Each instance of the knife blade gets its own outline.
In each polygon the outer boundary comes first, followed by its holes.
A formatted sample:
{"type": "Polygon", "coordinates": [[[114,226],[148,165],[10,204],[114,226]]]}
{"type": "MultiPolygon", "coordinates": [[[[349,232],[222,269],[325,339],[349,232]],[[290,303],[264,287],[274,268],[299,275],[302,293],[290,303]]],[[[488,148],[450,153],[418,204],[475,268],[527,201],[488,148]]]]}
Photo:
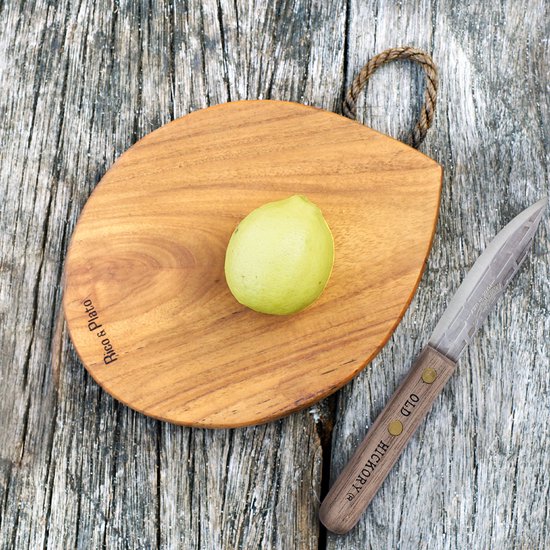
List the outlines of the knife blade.
{"type": "Polygon", "coordinates": [[[505,226],[492,240],[467,274],[437,324],[426,346],[415,361],[406,377],[395,392],[340,475],[335,482],[320,507],[320,520],[330,531],[341,534],[348,532],[357,522],[365,510],[448,380],[453,373],[460,355],[488,315],[492,307],[507,287],[526,259],[548,200],[544,198],[524,210],[505,226]]]}

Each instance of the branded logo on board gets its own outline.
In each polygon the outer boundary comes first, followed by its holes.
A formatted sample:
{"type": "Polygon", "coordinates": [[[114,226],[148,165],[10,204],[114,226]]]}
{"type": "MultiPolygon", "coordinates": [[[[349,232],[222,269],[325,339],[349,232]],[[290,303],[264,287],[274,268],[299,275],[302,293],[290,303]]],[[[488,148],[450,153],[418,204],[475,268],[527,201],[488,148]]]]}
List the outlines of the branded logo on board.
{"type": "Polygon", "coordinates": [[[87,313],[87,322],[88,330],[96,335],[103,347],[103,361],[106,366],[118,360],[118,356],[114,349],[114,347],[107,335],[106,329],[103,326],[99,321],[99,315],[93,304],[92,300],[88,298],[82,302],[85,308],[85,312],[87,313]]]}

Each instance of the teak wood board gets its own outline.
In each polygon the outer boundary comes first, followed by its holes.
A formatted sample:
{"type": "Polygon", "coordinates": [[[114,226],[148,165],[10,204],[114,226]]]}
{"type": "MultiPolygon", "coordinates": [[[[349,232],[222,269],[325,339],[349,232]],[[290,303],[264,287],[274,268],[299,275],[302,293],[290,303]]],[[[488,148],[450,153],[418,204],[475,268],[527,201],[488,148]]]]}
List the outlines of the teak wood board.
{"type": "Polygon", "coordinates": [[[91,195],[76,226],[66,262],[64,308],[73,343],[87,370],[106,391],[127,405],[150,416],[178,424],[207,427],[235,427],[270,421],[306,406],[337,390],[368,364],[386,342],[412,298],[428,256],[437,220],[442,172],[440,165],[407,145],[334,113],[295,103],[276,101],[239,101],[200,110],[169,123],[140,140],[117,160],[91,195]],[[319,301],[296,315],[282,317],[259,314],[237,303],[224,280],[224,251],[234,228],[250,211],[262,204],[297,194],[303,194],[320,207],[335,237],[335,263],[331,278],[319,301]]]}

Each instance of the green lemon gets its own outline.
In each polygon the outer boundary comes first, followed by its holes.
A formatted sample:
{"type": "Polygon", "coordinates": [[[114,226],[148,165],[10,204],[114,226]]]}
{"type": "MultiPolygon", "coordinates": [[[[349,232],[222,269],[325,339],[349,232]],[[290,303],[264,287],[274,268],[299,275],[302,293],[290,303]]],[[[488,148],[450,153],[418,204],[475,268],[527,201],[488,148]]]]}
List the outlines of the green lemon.
{"type": "Polygon", "coordinates": [[[225,262],[225,276],[231,292],[240,303],[258,312],[279,315],[292,314],[305,308],[320,296],[331,274],[334,257],[334,243],[332,234],[319,208],[303,196],[295,195],[286,199],[266,204],[254,210],[240,222],[232,235],[227,248],[225,262]]]}

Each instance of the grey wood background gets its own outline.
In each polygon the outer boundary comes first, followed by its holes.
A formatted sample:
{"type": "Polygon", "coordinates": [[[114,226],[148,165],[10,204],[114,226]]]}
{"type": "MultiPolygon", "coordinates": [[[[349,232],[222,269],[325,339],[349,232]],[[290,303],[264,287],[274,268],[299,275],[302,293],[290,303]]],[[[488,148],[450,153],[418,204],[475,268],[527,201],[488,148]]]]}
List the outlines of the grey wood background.
{"type": "MultiPolygon", "coordinates": [[[[0,8],[0,549],[25,548],[342,549],[550,549],[550,413],[548,217],[543,220],[532,258],[462,358],[458,372],[356,529],[345,538],[325,533],[316,519],[320,498],[340,470],[425,341],[453,290],[491,237],[516,213],[548,192],[549,140],[549,15],[546,0],[506,1],[423,0],[397,3],[380,0],[304,0],[83,1],[4,1],[0,8]],[[228,100],[266,98],[294,100],[339,112],[344,91],[364,61],[384,48],[408,44],[431,51],[442,73],[436,124],[421,149],[446,167],[441,215],[434,246],[419,291],[399,328],[378,358],[344,390],[316,406],[272,424],[240,430],[210,431],[187,429],[157,422],[126,409],[97,387],[78,362],[63,325],[55,322],[61,299],[62,266],[72,229],[90,192],[113,161],[136,140],[166,122],[194,110],[228,100]]],[[[398,62],[379,71],[361,100],[360,118],[374,128],[404,139],[419,109],[422,83],[419,70],[398,62]]]]}

